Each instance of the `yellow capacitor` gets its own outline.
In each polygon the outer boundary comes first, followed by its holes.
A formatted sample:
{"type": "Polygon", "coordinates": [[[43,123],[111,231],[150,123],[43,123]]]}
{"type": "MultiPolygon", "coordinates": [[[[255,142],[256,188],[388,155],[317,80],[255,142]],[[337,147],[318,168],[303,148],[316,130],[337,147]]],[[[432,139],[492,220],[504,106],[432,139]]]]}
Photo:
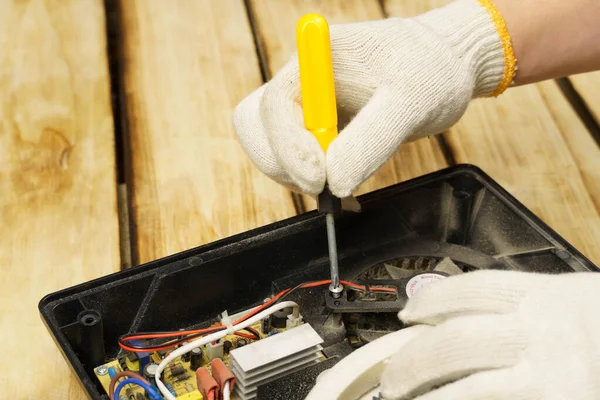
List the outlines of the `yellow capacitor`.
{"type": "Polygon", "coordinates": [[[312,13],[304,15],[299,21],[296,30],[296,39],[298,55],[304,122],[306,129],[313,133],[324,151],[326,152],[329,145],[338,134],[336,100],[333,69],[331,51],[329,26],[326,20],[322,15],[312,13]]]}

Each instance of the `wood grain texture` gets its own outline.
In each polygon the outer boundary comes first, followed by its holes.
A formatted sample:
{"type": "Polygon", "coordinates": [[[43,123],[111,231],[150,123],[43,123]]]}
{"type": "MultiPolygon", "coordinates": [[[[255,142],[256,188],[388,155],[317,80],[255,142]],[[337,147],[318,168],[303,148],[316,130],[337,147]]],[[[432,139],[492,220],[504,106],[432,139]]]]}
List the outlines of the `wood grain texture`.
{"type": "MultiPolygon", "coordinates": [[[[589,135],[568,103],[556,90],[553,81],[545,85],[533,85],[510,89],[498,98],[475,100],[461,120],[446,137],[459,163],[472,163],[480,167],[566,239],[594,262],[600,265],[600,219],[598,210],[594,205],[593,196],[597,196],[598,184],[593,182],[600,154],[600,150],[589,145],[589,135]]],[[[385,6],[391,16],[411,16],[435,6],[447,5],[447,0],[420,2],[405,0],[387,0],[385,6]]]]}
{"type": "Polygon", "coordinates": [[[249,160],[235,137],[232,121],[232,110],[241,100],[262,82],[251,30],[242,0],[227,0],[216,2],[210,0],[152,1],[125,1],[121,2],[125,60],[125,98],[130,135],[132,214],[136,229],[137,261],[143,263],[294,215],[295,211],[290,192],[263,175],[249,160]]]}
{"type": "Polygon", "coordinates": [[[3,346],[0,386],[3,397],[18,399],[85,399],[84,394],[42,322],[37,307],[43,295],[114,272],[119,269],[119,237],[117,211],[113,127],[107,66],[103,6],[101,1],[59,0],[53,1],[0,1],[0,145],[0,333],[3,346]]]}
{"type": "Polygon", "coordinates": [[[600,71],[596,72],[576,75],[570,77],[572,84],[585,101],[588,107],[596,119],[600,124],[600,71]]]}
{"type": "MultiPolygon", "coordinates": [[[[288,60],[291,55],[296,51],[295,42],[295,28],[298,21],[304,13],[315,12],[322,14],[331,24],[362,21],[384,18],[380,4],[375,0],[331,0],[327,1],[313,0],[289,0],[283,1],[261,0],[250,0],[252,11],[255,20],[259,37],[259,42],[262,48],[270,75],[275,74],[288,60]]],[[[368,180],[357,189],[355,196],[378,189],[412,178],[441,169],[448,166],[439,145],[437,140],[428,138],[402,145],[393,157],[385,164],[368,180]]],[[[307,210],[314,209],[316,205],[314,200],[305,195],[304,200],[307,210]]]]}

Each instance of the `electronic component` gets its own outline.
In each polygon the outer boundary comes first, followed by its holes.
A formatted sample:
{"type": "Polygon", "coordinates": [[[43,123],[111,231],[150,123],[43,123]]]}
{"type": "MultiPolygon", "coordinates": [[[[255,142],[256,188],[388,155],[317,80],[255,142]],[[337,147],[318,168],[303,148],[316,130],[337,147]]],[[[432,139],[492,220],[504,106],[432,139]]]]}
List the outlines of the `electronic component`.
{"type": "Polygon", "coordinates": [[[291,329],[296,327],[303,323],[303,318],[301,314],[300,314],[296,317],[292,314],[287,315],[286,325],[286,329],[291,329]]]}
{"type": "Polygon", "coordinates": [[[234,375],[228,367],[225,364],[222,360],[217,358],[211,362],[211,369],[212,375],[219,385],[221,389],[224,387],[228,381],[230,390],[234,389],[236,379],[234,375]]]}
{"type": "Polygon", "coordinates": [[[169,382],[165,383],[165,386],[167,389],[172,395],[176,396],[177,394],[171,383],[167,383],[169,382]]]}
{"type": "Polygon", "coordinates": [[[239,348],[247,345],[247,340],[243,338],[238,338],[236,342],[236,348],[239,348]]]}
{"type": "MultiPolygon", "coordinates": [[[[129,369],[133,371],[138,371],[141,373],[143,372],[145,367],[150,363],[150,354],[146,352],[139,352],[135,353],[131,352],[127,354],[126,362],[129,369]]],[[[131,344],[138,346],[142,346],[143,342],[140,340],[132,340],[131,344]]]]}
{"type": "Polygon", "coordinates": [[[172,365],[170,368],[171,374],[172,376],[176,376],[181,375],[185,373],[185,369],[183,366],[183,365],[178,364],[176,365],[172,365]]]}
{"type": "Polygon", "coordinates": [[[224,352],[225,354],[229,354],[229,353],[233,346],[233,343],[231,341],[227,340],[223,342],[223,346],[224,352]]]}
{"type": "Polygon", "coordinates": [[[205,367],[197,369],[196,374],[197,384],[198,388],[202,395],[204,399],[219,399],[219,386],[217,382],[205,367]],[[212,397],[208,394],[212,392],[212,397]]]}
{"type": "Polygon", "coordinates": [[[270,332],[271,328],[271,316],[268,316],[261,321],[261,331],[263,334],[267,334],[270,332]]]}
{"type": "Polygon", "coordinates": [[[202,349],[198,347],[191,350],[189,354],[190,354],[190,368],[195,371],[196,370],[202,366],[203,353],[202,349]]]}
{"type": "Polygon", "coordinates": [[[284,328],[286,327],[287,319],[288,315],[292,315],[292,308],[285,308],[287,309],[280,310],[276,312],[271,315],[271,326],[277,328],[284,328]]]}
{"type": "Polygon", "coordinates": [[[224,354],[223,342],[218,342],[214,344],[209,342],[206,346],[206,353],[209,360],[212,360],[216,358],[222,358],[224,354]]]}
{"type": "MultiPolygon", "coordinates": [[[[187,353],[181,356],[181,360],[184,362],[189,362],[190,360],[190,353],[187,353]]],[[[187,345],[185,344],[189,343],[186,341],[181,344],[181,346],[187,345]]]]}
{"type": "Polygon", "coordinates": [[[155,385],[155,376],[158,366],[158,365],[154,363],[149,363],[144,369],[143,374],[144,378],[148,380],[152,385],[155,385]]]}
{"type": "Polygon", "coordinates": [[[138,392],[137,394],[136,392],[136,400],[146,400],[144,395],[138,392]]]}
{"type": "Polygon", "coordinates": [[[321,344],[323,340],[309,324],[303,324],[295,328],[288,330],[277,335],[267,337],[243,347],[234,349],[230,353],[232,371],[236,378],[236,383],[233,393],[238,400],[247,400],[256,398],[257,386],[268,380],[273,380],[304,367],[318,362],[323,357],[321,344]]]}

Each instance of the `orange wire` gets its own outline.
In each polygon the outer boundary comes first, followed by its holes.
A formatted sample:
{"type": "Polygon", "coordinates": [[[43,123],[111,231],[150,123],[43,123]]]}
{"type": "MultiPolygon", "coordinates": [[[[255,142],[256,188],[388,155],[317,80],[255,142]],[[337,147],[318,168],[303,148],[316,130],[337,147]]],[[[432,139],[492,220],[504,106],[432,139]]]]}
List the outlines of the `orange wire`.
{"type": "MultiPolygon", "coordinates": [[[[124,340],[129,340],[150,338],[154,339],[159,338],[175,337],[177,336],[197,334],[212,330],[216,327],[210,327],[212,328],[207,328],[195,330],[180,331],[158,334],[143,334],[131,336],[127,336],[124,340]]],[[[234,326],[250,318],[270,306],[291,290],[291,288],[287,288],[280,292],[248,314],[233,322],[234,326]]],[[[127,351],[138,352],[158,351],[168,349],[172,347],[172,345],[168,345],[160,347],[156,347],[145,349],[137,349],[119,343],[120,347],[127,351]]],[[[303,284],[298,288],[310,288],[330,284],[332,280],[322,280],[303,284]]],[[[397,293],[396,288],[391,288],[376,286],[370,286],[370,291],[397,293]]],[[[363,285],[359,285],[353,282],[341,280],[340,283],[347,286],[364,291],[367,288],[363,285]]]]}

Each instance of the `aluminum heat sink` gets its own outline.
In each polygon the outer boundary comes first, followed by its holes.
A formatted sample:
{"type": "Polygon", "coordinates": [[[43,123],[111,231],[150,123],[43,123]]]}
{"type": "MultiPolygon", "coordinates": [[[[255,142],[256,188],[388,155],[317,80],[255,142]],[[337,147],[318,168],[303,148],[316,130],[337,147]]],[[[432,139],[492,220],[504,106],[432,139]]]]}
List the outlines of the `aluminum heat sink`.
{"type": "Polygon", "coordinates": [[[269,382],[310,365],[315,364],[325,358],[321,352],[323,340],[310,325],[305,323],[299,326],[231,351],[230,353],[231,369],[237,379],[234,388],[233,394],[240,400],[248,400],[256,398],[258,386],[269,382]]]}

